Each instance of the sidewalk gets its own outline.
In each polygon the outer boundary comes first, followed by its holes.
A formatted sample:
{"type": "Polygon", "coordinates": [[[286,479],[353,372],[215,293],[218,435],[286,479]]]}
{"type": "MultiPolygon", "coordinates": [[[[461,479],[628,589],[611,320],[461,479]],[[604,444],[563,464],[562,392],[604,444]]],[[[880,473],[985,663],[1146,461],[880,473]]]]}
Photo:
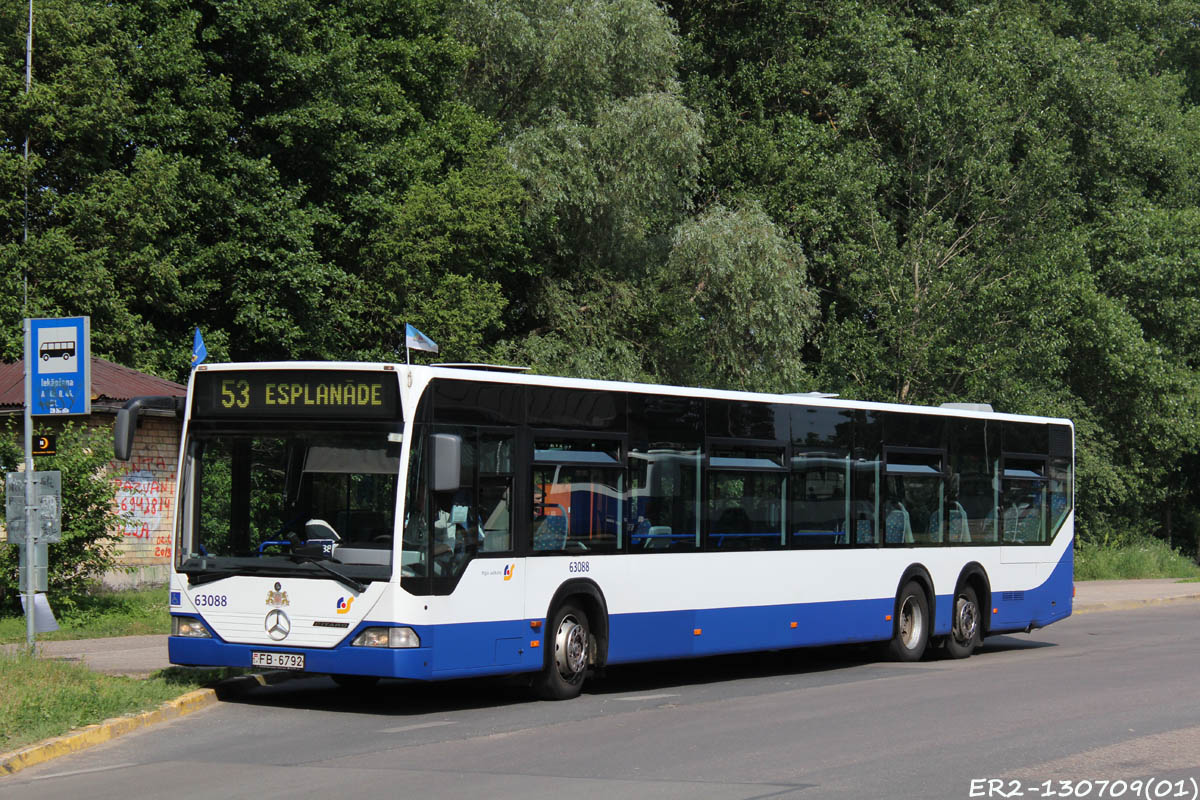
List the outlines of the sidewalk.
{"type": "Polygon", "coordinates": [[[1125,610],[1144,606],[1200,599],[1200,582],[1179,583],[1177,579],[1153,579],[1110,581],[1093,581],[1077,582],[1073,613],[1080,614],[1102,611],[1125,610]]]}
{"type": "MultiPolygon", "coordinates": [[[[55,641],[37,641],[36,646],[39,657],[84,663],[94,671],[107,674],[144,678],[159,670],[169,667],[166,635],[133,636],[55,641]]],[[[6,652],[24,649],[24,643],[2,646],[6,652]]]]}

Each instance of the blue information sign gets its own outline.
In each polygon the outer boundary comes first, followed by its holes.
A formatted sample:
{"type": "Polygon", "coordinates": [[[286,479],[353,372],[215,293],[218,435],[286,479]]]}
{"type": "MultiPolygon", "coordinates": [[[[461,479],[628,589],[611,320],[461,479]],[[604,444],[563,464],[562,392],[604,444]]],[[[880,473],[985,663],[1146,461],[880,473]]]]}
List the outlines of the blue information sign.
{"type": "Polygon", "coordinates": [[[30,412],[34,415],[90,414],[90,317],[82,317],[51,319],[32,319],[28,358],[31,365],[32,397],[30,412]]]}

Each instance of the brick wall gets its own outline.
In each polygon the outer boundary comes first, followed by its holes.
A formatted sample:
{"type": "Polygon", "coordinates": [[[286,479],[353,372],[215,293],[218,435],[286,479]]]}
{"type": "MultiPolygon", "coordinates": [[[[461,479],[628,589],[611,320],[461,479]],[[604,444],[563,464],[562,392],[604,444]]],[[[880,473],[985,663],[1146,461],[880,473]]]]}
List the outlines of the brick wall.
{"type": "Polygon", "coordinates": [[[116,490],[115,506],[118,512],[127,515],[127,521],[119,530],[119,562],[122,567],[133,568],[132,573],[118,572],[106,576],[104,583],[113,587],[165,582],[169,571],[171,543],[174,528],[176,476],[181,424],[177,419],[144,416],[138,429],[130,462],[110,461],[109,468],[116,490]]]}
{"type": "MultiPolygon", "coordinates": [[[[176,485],[176,474],[182,423],[173,417],[168,418],[143,416],[136,435],[133,453],[130,462],[110,460],[107,470],[113,481],[116,493],[115,507],[118,512],[127,515],[127,522],[117,529],[119,570],[104,576],[103,583],[113,589],[150,584],[165,584],[169,575],[170,553],[175,517],[174,500],[176,485]]],[[[103,430],[110,442],[115,418],[106,414],[93,414],[87,421],[88,425],[103,430]]],[[[41,423],[38,432],[57,429],[57,425],[41,423]]],[[[6,532],[0,524],[0,543],[7,541],[6,532]]],[[[16,471],[24,471],[24,462],[15,465],[16,471]]]]}

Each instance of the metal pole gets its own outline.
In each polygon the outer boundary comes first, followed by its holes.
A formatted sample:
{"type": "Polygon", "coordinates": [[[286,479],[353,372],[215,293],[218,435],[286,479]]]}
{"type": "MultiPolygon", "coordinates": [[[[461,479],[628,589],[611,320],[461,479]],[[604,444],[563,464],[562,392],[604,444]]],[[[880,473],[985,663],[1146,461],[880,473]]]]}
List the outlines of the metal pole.
{"type": "Polygon", "coordinates": [[[31,71],[32,57],[33,10],[33,0],[30,0],[29,5],[28,21],[27,44],[26,75],[26,94],[30,92],[32,69],[31,71]]]}
{"type": "MultiPolygon", "coordinates": [[[[23,245],[27,245],[29,224],[29,163],[30,123],[27,123],[27,133],[24,144],[24,218],[23,245]]],[[[32,74],[33,16],[33,0],[29,0],[26,69],[25,84],[27,100],[31,90],[32,74]]],[[[28,316],[28,252],[27,247],[23,247],[25,254],[23,261],[23,313],[28,316]]]]}
{"type": "MultiPolygon", "coordinates": [[[[26,624],[27,646],[31,656],[36,654],[35,633],[36,563],[39,523],[35,498],[34,471],[32,452],[32,367],[33,361],[32,324],[28,314],[28,262],[29,204],[29,166],[30,124],[28,122],[24,146],[24,182],[23,273],[23,304],[25,349],[24,370],[24,419],[26,559],[26,624]]],[[[31,91],[34,8],[33,0],[29,0],[28,17],[25,85],[27,100],[31,91]]]]}
{"type": "Polygon", "coordinates": [[[24,321],[25,350],[24,419],[25,476],[26,574],[26,622],[27,646],[31,655],[35,655],[35,626],[36,568],[37,543],[39,530],[38,510],[35,500],[34,469],[32,453],[32,375],[33,343],[31,319],[26,317],[24,321]]]}

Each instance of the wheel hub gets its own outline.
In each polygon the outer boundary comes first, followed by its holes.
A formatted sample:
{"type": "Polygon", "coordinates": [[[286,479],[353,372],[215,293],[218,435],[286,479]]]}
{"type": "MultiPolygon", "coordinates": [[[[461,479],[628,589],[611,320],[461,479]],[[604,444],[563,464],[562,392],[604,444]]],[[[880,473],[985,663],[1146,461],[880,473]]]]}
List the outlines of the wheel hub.
{"type": "Polygon", "coordinates": [[[900,637],[906,649],[912,649],[919,643],[923,629],[923,620],[920,608],[913,597],[906,597],[900,613],[899,626],[900,637]]]}
{"type": "Polygon", "coordinates": [[[979,620],[977,606],[963,597],[959,597],[956,605],[954,633],[956,639],[960,642],[965,644],[974,640],[978,629],[979,620]]]}
{"type": "Polygon", "coordinates": [[[567,616],[562,621],[555,636],[555,659],[558,670],[563,677],[570,679],[582,672],[586,665],[587,642],[586,629],[572,616],[567,616]]]}

